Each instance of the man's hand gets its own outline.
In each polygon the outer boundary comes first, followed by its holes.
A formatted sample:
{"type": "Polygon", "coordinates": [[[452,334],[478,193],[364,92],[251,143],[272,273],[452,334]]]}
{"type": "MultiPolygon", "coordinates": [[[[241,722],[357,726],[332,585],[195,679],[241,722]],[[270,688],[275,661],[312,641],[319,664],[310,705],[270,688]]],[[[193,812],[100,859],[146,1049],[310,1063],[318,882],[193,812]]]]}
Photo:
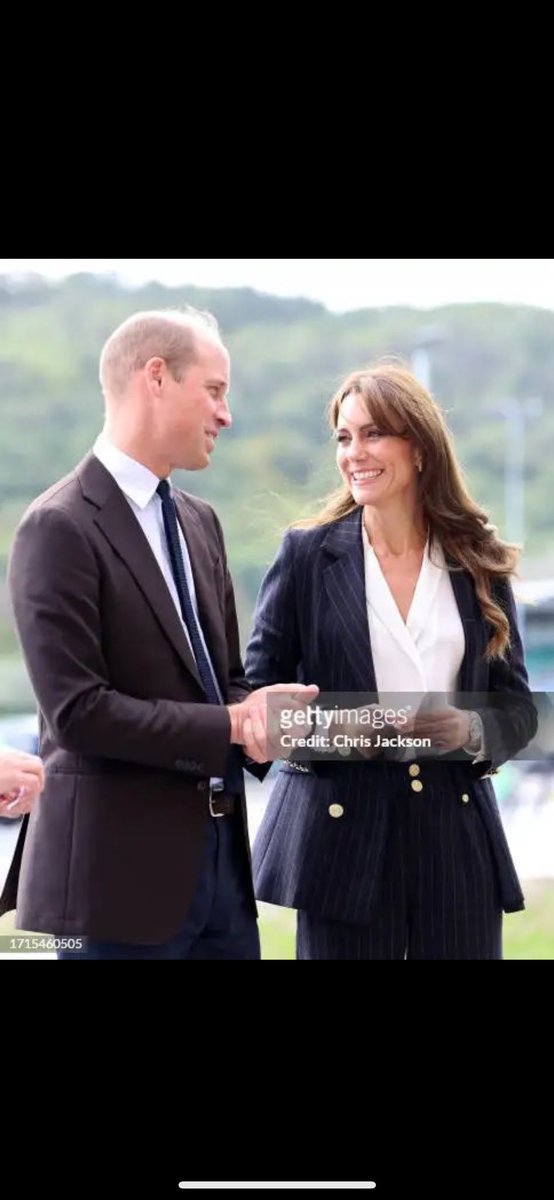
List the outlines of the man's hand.
{"type": "Polygon", "coordinates": [[[44,786],[45,777],[43,764],[38,756],[11,749],[0,749],[0,815],[9,818],[17,818],[30,811],[34,805],[44,786]]]}
{"type": "Polygon", "coordinates": [[[281,731],[280,718],[283,710],[296,711],[306,708],[319,694],[318,685],[303,685],[296,683],[289,684],[276,684],[261,688],[253,692],[240,704],[228,706],[228,710],[231,720],[231,742],[242,745],[247,755],[256,762],[264,763],[283,755],[280,740],[281,731]]]}

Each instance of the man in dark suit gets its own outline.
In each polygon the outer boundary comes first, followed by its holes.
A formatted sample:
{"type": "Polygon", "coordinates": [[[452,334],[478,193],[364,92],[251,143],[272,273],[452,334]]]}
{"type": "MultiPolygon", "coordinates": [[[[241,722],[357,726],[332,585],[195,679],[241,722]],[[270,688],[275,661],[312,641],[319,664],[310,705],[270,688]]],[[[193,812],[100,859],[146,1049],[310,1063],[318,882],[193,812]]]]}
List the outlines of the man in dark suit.
{"type": "MultiPolygon", "coordinates": [[[[18,527],[10,561],[9,584],[20,641],[40,709],[41,751],[47,771],[44,793],[22,829],[0,907],[4,912],[17,901],[17,927],[64,938],[60,958],[258,958],[260,953],[251,876],[242,768],[243,749],[256,763],[265,760],[266,688],[251,694],[241,663],[234,597],[220,524],[209,504],[168,486],[172,469],[200,470],[208,466],[218,433],[232,423],[228,407],[229,357],[211,315],[192,311],[137,313],[114,331],[101,352],[100,377],[106,404],[106,424],[92,451],[78,467],[34,502],[18,527]]],[[[318,689],[290,687],[308,701],[318,689]]]]}

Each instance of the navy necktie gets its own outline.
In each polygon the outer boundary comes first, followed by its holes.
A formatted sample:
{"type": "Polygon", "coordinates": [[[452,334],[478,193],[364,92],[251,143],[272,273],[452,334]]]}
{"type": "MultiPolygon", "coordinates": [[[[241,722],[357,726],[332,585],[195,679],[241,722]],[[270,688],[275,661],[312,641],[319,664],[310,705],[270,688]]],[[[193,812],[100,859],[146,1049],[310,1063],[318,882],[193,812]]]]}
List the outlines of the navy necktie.
{"type": "MultiPolygon", "coordinates": [[[[198,622],[195,614],[187,581],[179,537],[178,524],[174,501],[167,480],[162,479],[156,489],[161,498],[163,519],[172,570],[178,594],[182,616],[188,631],[195,660],[208,704],[222,704],[216,685],[214,673],[200,636],[198,622]]],[[[241,755],[237,746],[231,746],[225,777],[224,786],[228,791],[239,792],[242,787],[242,778],[241,755]]]]}

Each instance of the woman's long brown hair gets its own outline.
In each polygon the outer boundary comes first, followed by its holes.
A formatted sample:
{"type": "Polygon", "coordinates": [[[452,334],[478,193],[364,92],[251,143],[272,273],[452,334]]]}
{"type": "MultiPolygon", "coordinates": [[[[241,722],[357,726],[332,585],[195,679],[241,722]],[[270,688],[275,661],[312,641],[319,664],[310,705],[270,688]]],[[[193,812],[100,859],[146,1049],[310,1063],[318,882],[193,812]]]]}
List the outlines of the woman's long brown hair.
{"type": "MultiPolygon", "coordinates": [[[[510,643],[509,622],[503,609],[493,595],[494,581],[514,574],[520,549],[500,539],[495,527],[489,523],[488,515],[471,497],[465,484],[442,412],[432,396],[405,366],[393,364],[377,364],[366,369],[353,372],[344,381],[330,402],[329,413],[331,428],[336,428],[342,403],[348,393],[359,393],[371,419],[382,432],[406,436],[421,453],[423,469],[418,479],[424,516],[429,526],[429,545],[438,542],[449,560],[472,576],[481,611],[493,630],[487,649],[487,658],[504,657],[510,643]]],[[[358,508],[346,484],[326,498],[322,511],[314,517],[295,522],[294,527],[308,528],[329,523],[345,516],[358,508]]]]}

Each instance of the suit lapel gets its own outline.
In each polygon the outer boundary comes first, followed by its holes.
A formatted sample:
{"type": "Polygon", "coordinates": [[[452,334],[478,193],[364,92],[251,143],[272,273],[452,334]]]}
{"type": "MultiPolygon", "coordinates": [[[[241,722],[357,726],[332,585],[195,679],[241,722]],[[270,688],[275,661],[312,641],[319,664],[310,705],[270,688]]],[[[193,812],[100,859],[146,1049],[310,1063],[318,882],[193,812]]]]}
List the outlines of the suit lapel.
{"type": "Polygon", "coordinates": [[[460,690],[478,692],[487,690],[488,682],[488,671],[484,657],[486,631],[476,600],[473,584],[466,571],[452,569],[455,565],[451,559],[447,558],[452,586],[464,630],[465,650],[460,672],[460,690]]]}
{"type": "Polygon", "coordinates": [[[197,512],[184,495],[174,491],[177,513],[188,550],[192,568],[200,623],[221,690],[225,700],[227,692],[228,662],[224,623],[218,601],[219,559],[206,544],[205,534],[197,512]]]}
{"type": "Polygon", "coordinates": [[[322,550],[327,558],[332,559],[323,569],[323,579],[334,623],[338,627],[350,668],[358,690],[369,692],[377,691],[370,637],[365,592],[365,578],[360,509],[356,509],[353,513],[330,526],[328,534],[322,543],[322,550]]]}
{"type": "Polygon", "coordinates": [[[77,469],[85,497],[97,506],[95,521],[114,550],[125,563],[150,606],[161,628],[188,670],[203,688],[193,655],[171,596],[152,550],[123,493],[110,474],[94,455],[89,455],[77,469]]]}

